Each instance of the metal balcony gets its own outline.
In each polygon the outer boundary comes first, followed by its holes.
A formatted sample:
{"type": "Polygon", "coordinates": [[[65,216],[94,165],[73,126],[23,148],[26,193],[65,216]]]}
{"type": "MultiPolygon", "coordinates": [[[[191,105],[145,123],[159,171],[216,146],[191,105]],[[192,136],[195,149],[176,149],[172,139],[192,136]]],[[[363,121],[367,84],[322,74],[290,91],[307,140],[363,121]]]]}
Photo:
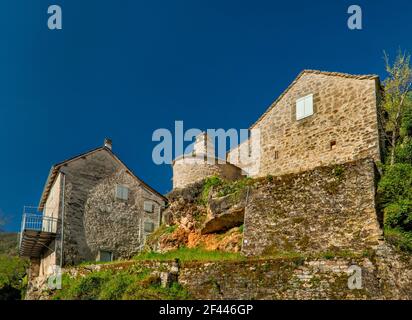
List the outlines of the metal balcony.
{"type": "Polygon", "coordinates": [[[48,216],[44,216],[42,211],[37,210],[37,208],[29,207],[25,207],[23,215],[20,236],[19,252],[20,256],[35,258],[40,257],[42,252],[47,249],[49,244],[56,238],[58,219],[48,216]]]}

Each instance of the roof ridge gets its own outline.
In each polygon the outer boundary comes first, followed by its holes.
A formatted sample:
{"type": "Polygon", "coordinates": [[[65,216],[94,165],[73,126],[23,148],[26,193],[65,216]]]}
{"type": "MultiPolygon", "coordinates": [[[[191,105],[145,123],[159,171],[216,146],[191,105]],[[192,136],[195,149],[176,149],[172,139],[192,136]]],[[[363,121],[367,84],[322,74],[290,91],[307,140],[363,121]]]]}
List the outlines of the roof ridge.
{"type": "Polygon", "coordinates": [[[347,78],[362,80],[368,80],[379,79],[379,75],[355,75],[346,73],[338,72],[333,72],[317,70],[309,69],[303,69],[297,76],[279,96],[276,100],[272,102],[266,110],[250,127],[250,130],[265,117],[275,106],[286,94],[297,82],[305,73],[319,74],[331,76],[337,76],[347,78]]]}
{"type": "Polygon", "coordinates": [[[375,74],[352,74],[340,72],[335,72],[325,71],[313,69],[304,69],[301,73],[300,75],[304,73],[308,73],[321,74],[332,76],[338,76],[348,78],[355,78],[361,80],[366,79],[370,79],[379,78],[379,76],[375,74]]]}
{"type": "Polygon", "coordinates": [[[91,154],[102,151],[106,151],[128,171],[136,180],[146,188],[158,195],[167,201],[167,198],[162,194],[153,188],[140,178],[110,149],[104,146],[102,146],[83,153],[63,161],[53,165],[51,168],[43,190],[39,204],[39,208],[43,208],[47,200],[47,198],[54,183],[57,175],[61,167],[71,162],[76,161],[81,158],[88,156],[91,154]]]}

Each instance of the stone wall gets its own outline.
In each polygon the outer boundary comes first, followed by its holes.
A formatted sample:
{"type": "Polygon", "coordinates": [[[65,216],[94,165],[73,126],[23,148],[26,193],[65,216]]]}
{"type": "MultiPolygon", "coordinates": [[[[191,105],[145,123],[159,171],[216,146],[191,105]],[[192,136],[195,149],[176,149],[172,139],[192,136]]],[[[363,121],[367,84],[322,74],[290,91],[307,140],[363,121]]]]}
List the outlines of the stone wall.
{"type": "Polygon", "coordinates": [[[404,255],[396,253],[384,244],[381,250],[369,256],[320,258],[309,258],[269,259],[202,263],[198,262],[186,263],[181,266],[179,277],[179,281],[190,293],[193,299],[268,299],[272,300],[283,299],[302,299],[306,300],[321,299],[412,299],[412,259],[410,255],[404,255]],[[362,289],[349,289],[348,280],[353,273],[351,266],[361,267],[362,289]]]}
{"type": "MultiPolygon", "coordinates": [[[[299,172],[334,163],[343,163],[371,156],[375,161],[380,160],[380,142],[377,117],[377,107],[379,100],[379,81],[377,77],[359,77],[347,75],[305,71],[298,78],[255,124],[250,129],[255,130],[260,130],[260,160],[258,170],[252,170],[251,176],[280,175],[299,172]],[[313,94],[313,102],[314,114],[301,120],[296,120],[296,100],[309,94],[313,94]]],[[[256,161],[249,161],[242,163],[238,161],[239,148],[235,148],[227,155],[231,162],[247,171],[252,166],[256,166],[256,161]]]]}
{"type": "Polygon", "coordinates": [[[227,163],[223,160],[218,161],[218,159],[213,158],[209,158],[206,160],[201,156],[187,157],[176,159],[173,164],[173,189],[182,188],[211,176],[218,176],[224,179],[231,180],[239,179],[242,175],[242,170],[234,165],[227,163]]]}
{"type": "MultiPolygon", "coordinates": [[[[52,267],[60,264],[61,250],[61,227],[60,220],[52,225],[53,231],[57,233],[55,241],[54,239],[43,252],[40,260],[39,275],[41,277],[47,277],[52,271],[52,267]]],[[[62,202],[62,186],[63,180],[61,174],[58,174],[50,191],[44,207],[43,212],[44,216],[49,217],[56,219],[61,218],[62,202]]]]}
{"type": "Polygon", "coordinates": [[[375,208],[375,167],[372,159],[364,159],[342,165],[322,167],[299,174],[291,174],[280,177],[264,178],[251,189],[245,210],[244,239],[242,252],[248,255],[262,255],[285,251],[306,252],[310,253],[340,250],[349,250],[353,252],[361,252],[368,248],[375,248],[378,244],[382,234],[375,208]]]}
{"type": "MultiPolygon", "coordinates": [[[[236,300],[249,299],[253,300],[260,299],[276,300],[281,299],[302,299],[306,300],[323,299],[412,299],[412,255],[395,251],[391,246],[383,244],[378,246],[377,250],[373,250],[366,255],[347,254],[347,256],[309,257],[298,256],[291,258],[247,259],[232,261],[191,261],[181,262],[177,264],[173,261],[128,261],[71,268],[65,268],[63,271],[72,277],[78,277],[97,271],[110,270],[114,272],[123,272],[129,269],[149,268],[151,273],[162,277],[172,273],[178,275],[174,279],[188,291],[191,299],[232,299],[236,300]],[[348,284],[349,277],[354,273],[353,266],[359,267],[358,274],[361,278],[361,289],[349,289],[348,284]]],[[[43,290],[39,287],[30,286],[26,299],[50,299],[50,290],[43,290]]]]}
{"type": "Polygon", "coordinates": [[[137,253],[139,248],[144,242],[147,235],[152,233],[144,230],[144,223],[153,223],[153,230],[160,226],[161,220],[161,211],[165,204],[158,196],[139,186],[138,182],[129,174],[124,169],[120,169],[111,176],[104,179],[92,189],[90,191],[85,207],[83,220],[89,257],[96,257],[99,249],[104,249],[114,253],[114,258],[127,258],[131,257],[137,253]],[[127,201],[120,201],[115,198],[115,185],[126,185],[129,189],[129,197],[127,201]],[[153,213],[144,212],[144,202],[150,202],[153,206],[153,213]]]}
{"type": "Polygon", "coordinates": [[[346,259],[338,258],[329,260],[325,259],[270,259],[255,261],[228,262],[193,263],[182,268],[179,277],[179,281],[191,294],[194,299],[233,300],[282,300],[295,299],[302,300],[325,299],[375,299],[380,298],[379,284],[374,271],[374,267],[369,259],[346,259]],[[351,291],[348,287],[348,279],[351,274],[349,267],[354,264],[359,265],[362,269],[364,289],[351,291]]]}
{"type": "Polygon", "coordinates": [[[152,221],[155,227],[159,225],[161,218],[161,209],[164,204],[162,198],[145,187],[139,182],[117,161],[106,150],[102,150],[70,163],[63,169],[66,176],[65,191],[64,245],[64,264],[75,264],[85,261],[92,261],[96,259],[98,250],[105,250],[113,252],[114,258],[128,258],[137,252],[145,237],[143,230],[144,221],[152,221]],[[116,199],[115,194],[116,183],[129,187],[129,196],[127,201],[116,199]],[[143,203],[146,199],[154,203],[154,213],[146,213],[143,209],[143,203]]]}

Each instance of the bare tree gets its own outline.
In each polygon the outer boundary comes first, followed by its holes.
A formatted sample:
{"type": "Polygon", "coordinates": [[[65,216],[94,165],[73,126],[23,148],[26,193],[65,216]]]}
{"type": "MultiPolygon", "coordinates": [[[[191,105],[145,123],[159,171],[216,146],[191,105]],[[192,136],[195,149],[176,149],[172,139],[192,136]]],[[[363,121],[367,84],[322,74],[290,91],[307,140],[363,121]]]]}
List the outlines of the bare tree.
{"type": "Polygon", "coordinates": [[[388,135],[387,139],[390,145],[390,164],[393,165],[395,161],[395,150],[400,134],[400,130],[402,122],[402,118],[408,108],[411,108],[411,102],[408,96],[411,90],[412,84],[412,69],[410,65],[410,55],[403,52],[399,51],[392,66],[390,62],[388,55],[384,53],[385,64],[388,75],[384,82],[385,94],[385,98],[383,104],[383,112],[385,112],[385,130],[388,135]]]}

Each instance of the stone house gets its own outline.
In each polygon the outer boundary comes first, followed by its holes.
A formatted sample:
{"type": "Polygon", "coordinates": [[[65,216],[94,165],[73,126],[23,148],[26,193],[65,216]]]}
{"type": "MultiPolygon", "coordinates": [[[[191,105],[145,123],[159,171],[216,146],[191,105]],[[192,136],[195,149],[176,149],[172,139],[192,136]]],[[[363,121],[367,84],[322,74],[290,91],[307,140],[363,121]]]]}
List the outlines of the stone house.
{"type": "Polygon", "coordinates": [[[147,235],[160,225],[162,212],[166,204],[167,199],[140,179],[113,153],[111,140],[106,139],[104,146],[79,155],[52,166],[41,197],[39,207],[34,213],[26,212],[23,218],[20,247],[20,255],[30,257],[32,264],[32,276],[47,276],[51,266],[63,266],[76,264],[86,261],[108,261],[121,258],[128,258],[139,252],[147,235]]]}
{"type": "MultiPolygon", "coordinates": [[[[297,77],[250,128],[251,138],[243,142],[228,152],[226,157],[227,163],[241,169],[241,175],[233,169],[237,176],[245,175],[259,177],[268,175],[279,176],[286,174],[303,172],[317,167],[335,164],[341,164],[366,158],[371,158],[375,161],[381,161],[381,137],[378,122],[378,109],[381,92],[380,78],[375,75],[353,75],[341,73],[310,70],[304,70],[297,77]]],[[[173,164],[173,176],[174,188],[181,188],[191,183],[189,172],[196,172],[194,181],[215,174],[225,177],[227,170],[217,170],[205,161],[197,161],[197,168],[180,165],[176,160],[173,164]]]]}
{"type": "Polygon", "coordinates": [[[378,119],[381,96],[381,87],[379,77],[375,75],[356,75],[308,70],[304,70],[250,128],[250,138],[228,152],[225,161],[214,164],[215,154],[213,140],[203,133],[195,144],[195,157],[188,157],[187,161],[177,158],[173,164],[173,175],[174,189],[183,188],[208,176],[217,175],[228,180],[234,180],[246,175],[252,177],[266,177],[247,191],[245,201],[232,210],[230,206],[221,205],[227,198],[215,199],[209,203],[207,222],[216,225],[225,221],[243,221],[243,237],[242,252],[249,256],[291,251],[311,253],[341,250],[356,252],[377,248],[382,238],[382,215],[376,209],[376,183],[379,177],[375,164],[380,161],[383,141],[378,119]]]}

